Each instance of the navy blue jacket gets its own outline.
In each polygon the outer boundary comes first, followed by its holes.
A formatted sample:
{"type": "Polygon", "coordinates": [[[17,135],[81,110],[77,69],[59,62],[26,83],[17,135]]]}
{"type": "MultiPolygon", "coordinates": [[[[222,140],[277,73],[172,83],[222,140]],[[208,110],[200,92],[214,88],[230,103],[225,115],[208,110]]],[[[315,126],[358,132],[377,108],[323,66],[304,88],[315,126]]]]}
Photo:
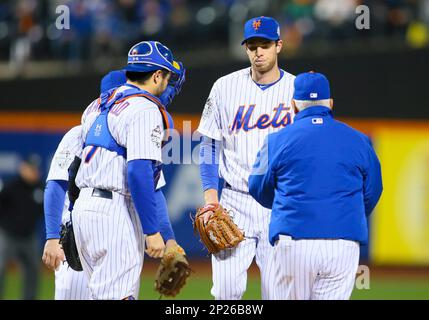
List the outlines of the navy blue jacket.
{"type": "Polygon", "coordinates": [[[368,137],[345,124],[334,119],[330,109],[322,106],[312,106],[296,114],[293,124],[267,137],[256,159],[252,173],[249,178],[249,192],[261,205],[272,210],[269,232],[270,242],[273,246],[279,234],[289,235],[294,239],[342,239],[353,240],[365,244],[368,238],[367,218],[375,207],[382,192],[382,182],[380,164],[368,137]]]}

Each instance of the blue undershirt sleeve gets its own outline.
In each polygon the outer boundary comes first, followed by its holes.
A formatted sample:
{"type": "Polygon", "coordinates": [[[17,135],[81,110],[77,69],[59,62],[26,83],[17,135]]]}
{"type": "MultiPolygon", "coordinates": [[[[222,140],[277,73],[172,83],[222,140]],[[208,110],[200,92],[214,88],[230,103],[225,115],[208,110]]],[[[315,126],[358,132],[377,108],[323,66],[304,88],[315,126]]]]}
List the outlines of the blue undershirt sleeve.
{"type": "Polygon", "coordinates": [[[219,157],[220,141],[219,141],[203,136],[200,146],[200,152],[199,156],[200,166],[200,174],[202,185],[203,191],[210,189],[218,189],[219,183],[219,157]]]}
{"type": "Polygon", "coordinates": [[[46,239],[60,239],[60,228],[62,217],[66,192],[67,191],[68,181],[64,180],[49,180],[46,185],[44,195],[44,213],[45,219],[46,239]]]}
{"type": "Polygon", "coordinates": [[[155,197],[154,178],[154,160],[139,159],[137,160],[132,160],[127,163],[127,169],[128,183],[134,205],[139,216],[142,227],[145,234],[150,235],[160,231],[155,197]]]}
{"type": "Polygon", "coordinates": [[[175,240],[175,237],[168,214],[168,209],[165,196],[164,195],[161,189],[160,189],[155,192],[155,199],[157,207],[159,226],[160,224],[160,231],[161,235],[165,242],[172,239],[175,240]]]}

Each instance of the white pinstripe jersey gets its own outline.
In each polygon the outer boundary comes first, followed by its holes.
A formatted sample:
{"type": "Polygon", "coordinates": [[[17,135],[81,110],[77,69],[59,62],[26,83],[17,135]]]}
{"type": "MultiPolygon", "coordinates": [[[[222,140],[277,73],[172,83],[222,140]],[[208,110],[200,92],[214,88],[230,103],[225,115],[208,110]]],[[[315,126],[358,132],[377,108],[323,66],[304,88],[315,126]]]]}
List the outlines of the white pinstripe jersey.
{"type": "Polygon", "coordinates": [[[267,134],[277,131],[292,122],[294,114],[290,104],[293,94],[293,83],[295,76],[284,71],[280,80],[263,91],[251,78],[251,68],[249,67],[232,73],[218,79],[213,86],[204,108],[198,130],[202,134],[210,138],[221,141],[221,148],[219,168],[220,176],[235,189],[248,193],[248,179],[257,154],[267,134]]]}
{"type": "MultiPolygon", "coordinates": [[[[73,127],[63,137],[57,148],[50,165],[47,181],[54,180],[59,180],[68,181],[68,169],[75,156],[79,156],[82,150],[81,125],[73,127]]],[[[55,300],[85,300],[89,299],[89,293],[86,275],[82,272],[76,272],[68,266],[67,261],[60,264],[59,269],[55,271],[55,300]]],[[[65,223],[70,220],[70,213],[68,209],[69,205],[69,200],[68,195],[66,192],[62,215],[62,223],[65,223]]]]}
{"type": "MultiPolygon", "coordinates": [[[[91,187],[114,191],[124,195],[130,195],[127,182],[127,168],[126,161],[141,159],[148,159],[161,162],[161,145],[164,134],[164,127],[161,114],[156,105],[147,99],[142,97],[132,97],[116,105],[112,108],[108,115],[108,122],[109,130],[117,143],[127,149],[127,159],[121,156],[116,153],[103,148],[99,148],[90,156],[91,146],[85,147],[82,153],[82,162],[76,178],[76,183],[79,188],[91,187]]],[[[87,108],[83,114],[82,119],[82,137],[86,137],[93,123],[100,112],[98,100],[94,100],[87,108]]],[[[130,88],[126,86],[122,86],[116,92],[116,94],[130,88]]],[[[163,178],[160,178],[159,183],[163,183],[163,178]]],[[[162,185],[158,184],[158,188],[162,185]]]]}
{"type": "MultiPolygon", "coordinates": [[[[74,127],[67,132],[63,137],[59,144],[51,162],[49,172],[46,181],[55,180],[68,180],[68,169],[70,165],[75,157],[80,155],[82,147],[81,130],[81,125],[74,127]]],[[[68,210],[69,202],[68,195],[66,194],[62,218],[63,222],[69,220],[68,214],[68,210]]]]}

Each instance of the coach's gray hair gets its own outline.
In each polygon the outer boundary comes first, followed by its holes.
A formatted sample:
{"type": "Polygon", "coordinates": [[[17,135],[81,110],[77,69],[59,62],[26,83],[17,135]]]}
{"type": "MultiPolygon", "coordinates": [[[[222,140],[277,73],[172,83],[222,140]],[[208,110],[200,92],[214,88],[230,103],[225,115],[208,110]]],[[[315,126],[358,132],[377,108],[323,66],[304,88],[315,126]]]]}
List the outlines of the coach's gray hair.
{"type": "Polygon", "coordinates": [[[330,99],[316,100],[295,100],[294,98],[295,104],[296,106],[299,111],[301,111],[311,106],[325,106],[330,108],[330,99]]]}

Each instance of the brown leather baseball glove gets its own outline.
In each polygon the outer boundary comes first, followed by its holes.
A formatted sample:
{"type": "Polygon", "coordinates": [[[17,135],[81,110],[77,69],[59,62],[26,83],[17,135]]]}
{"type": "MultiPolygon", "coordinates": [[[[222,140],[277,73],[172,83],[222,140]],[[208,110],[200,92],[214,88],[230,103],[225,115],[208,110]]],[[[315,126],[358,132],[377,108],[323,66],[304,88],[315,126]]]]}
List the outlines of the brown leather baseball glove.
{"type": "Polygon", "coordinates": [[[228,212],[219,204],[209,204],[197,210],[193,225],[194,227],[194,231],[198,231],[202,242],[211,254],[215,254],[222,250],[235,247],[244,239],[244,234],[233,221],[228,212]],[[208,219],[207,223],[204,223],[204,216],[207,211],[212,211],[213,213],[208,219]]]}
{"type": "Polygon", "coordinates": [[[191,270],[188,262],[185,256],[185,251],[177,244],[166,249],[163,256],[159,267],[156,274],[155,285],[155,290],[159,292],[162,295],[173,297],[177,295],[184,286],[188,277],[190,276],[191,270]]]}

